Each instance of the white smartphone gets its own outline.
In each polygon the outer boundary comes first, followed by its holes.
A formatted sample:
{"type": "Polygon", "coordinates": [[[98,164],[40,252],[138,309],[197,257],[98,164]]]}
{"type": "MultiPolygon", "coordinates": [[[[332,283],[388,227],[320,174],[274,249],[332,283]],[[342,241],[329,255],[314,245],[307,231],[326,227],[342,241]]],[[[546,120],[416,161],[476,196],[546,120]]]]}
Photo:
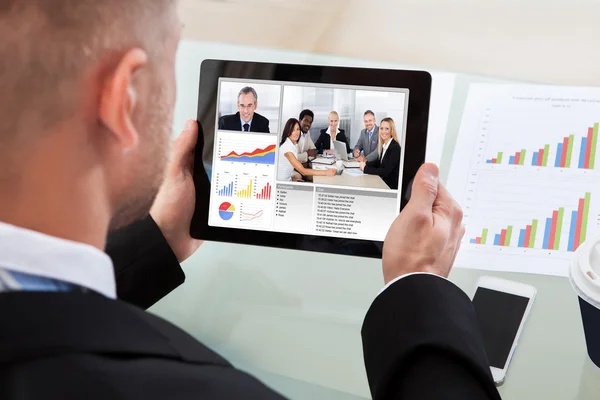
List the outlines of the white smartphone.
{"type": "Polygon", "coordinates": [[[536,289],[530,285],[487,276],[483,276],[479,280],[472,300],[481,330],[486,351],[489,359],[491,371],[496,385],[500,385],[504,382],[509,365],[516,348],[524,325],[532,306],[536,293],[536,289]]]}

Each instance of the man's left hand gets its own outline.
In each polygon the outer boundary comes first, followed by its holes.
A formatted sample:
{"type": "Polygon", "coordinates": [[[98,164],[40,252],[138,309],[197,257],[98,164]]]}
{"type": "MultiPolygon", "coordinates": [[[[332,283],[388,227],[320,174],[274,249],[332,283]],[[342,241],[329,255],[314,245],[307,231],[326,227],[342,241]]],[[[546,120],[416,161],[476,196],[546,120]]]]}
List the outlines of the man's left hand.
{"type": "Polygon", "coordinates": [[[184,261],[194,253],[201,245],[203,241],[194,239],[190,235],[190,226],[195,207],[195,188],[193,178],[194,151],[198,137],[198,126],[196,120],[188,120],[183,131],[173,143],[170,159],[166,172],[165,179],[151,209],[150,214],[159,227],[161,231],[180,263],[184,261]]]}

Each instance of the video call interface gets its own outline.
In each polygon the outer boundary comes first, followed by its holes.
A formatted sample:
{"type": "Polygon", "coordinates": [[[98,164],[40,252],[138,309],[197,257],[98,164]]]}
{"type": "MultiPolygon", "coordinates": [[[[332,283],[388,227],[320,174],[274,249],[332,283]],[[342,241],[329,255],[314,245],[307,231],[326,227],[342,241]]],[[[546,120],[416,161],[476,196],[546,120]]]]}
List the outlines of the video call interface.
{"type": "Polygon", "coordinates": [[[394,88],[379,88],[220,78],[211,182],[212,189],[209,213],[209,226],[367,240],[383,241],[390,226],[400,211],[404,144],[409,90],[394,88]]]}

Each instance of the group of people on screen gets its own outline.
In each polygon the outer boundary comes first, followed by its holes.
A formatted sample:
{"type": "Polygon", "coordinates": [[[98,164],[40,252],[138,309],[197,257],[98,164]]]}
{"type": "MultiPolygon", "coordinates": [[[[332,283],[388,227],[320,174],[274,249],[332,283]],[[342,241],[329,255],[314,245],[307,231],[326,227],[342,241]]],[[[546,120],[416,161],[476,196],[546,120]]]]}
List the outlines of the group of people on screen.
{"type": "Polygon", "coordinates": [[[300,114],[298,119],[292,118],[287,121],[282,134],[279,151],[278,174],[278,180],[287,181],[303,181],[305,176],[334,176],[338,171],[334,168],[324,170],[308,168],[305,164],[321,154],[335,154],[334,147],[334,141],[346,143],[346,153],[352,153],[360,168],[365,174],[376,175],[380,176],[390,189],[398,189],[401,149],[395,123],[392,118],[383,118],[378,127],[374,112],[367,110],[364,114],[365,127],[361,132],[353,151],[350,147],[344,130],[339,128],[339,114],[335,111],[330,112],[328,119],[328,128],[321,131],[316,143],[313,143],[309,133],[315,114],[310,110],[303,110],[300,114]]]}
{"type": "MultiPolygon", "coordinates": [[[[352,151],[344,129],[339,128],[340,116],[336,111],[331,111],[328,116],[328,127],[321,130],[317,141],[313,143],[310,132],[314,119],[314,113],[307,109],[301,112],[298,119],[292,118],[287,121],[282,133],[279,150],[277,179],[281,181],[304,181],[305,177],[318,176],[335,176],[338,172],[336,168],[324,169],[314,169],[309,167],[309,163],[320,155],[335,156],[335,142],[345,142],[346,153],[353,155],[360,168],[365,174],[378,175],[392,189],[398,189],[401,149],[393,118],[383,118],[378,127],[375,113],[369,109],[363,114],[364,126],[352,151]]],[[[254,88],[247,86],[240,90],[237,101],[238,113],[219,117],[218,128],[224,130],[270,133],[269,120],[255,111],[258,106],[258,94],[254,88]]]]}

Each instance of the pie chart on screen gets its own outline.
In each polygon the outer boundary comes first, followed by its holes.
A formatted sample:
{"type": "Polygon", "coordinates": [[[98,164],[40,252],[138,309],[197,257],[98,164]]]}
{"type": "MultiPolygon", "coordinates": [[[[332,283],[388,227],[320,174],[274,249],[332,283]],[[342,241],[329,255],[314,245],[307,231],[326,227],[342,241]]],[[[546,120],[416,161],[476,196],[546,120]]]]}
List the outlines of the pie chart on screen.
{"type": "Polygon", "coordinates": [[[235,211],[235,208],[231,203],[227,202],[223,202],[219,207],[219,215],[222,220],[226,221],[230,220],[233,216],[235,211]]]}

